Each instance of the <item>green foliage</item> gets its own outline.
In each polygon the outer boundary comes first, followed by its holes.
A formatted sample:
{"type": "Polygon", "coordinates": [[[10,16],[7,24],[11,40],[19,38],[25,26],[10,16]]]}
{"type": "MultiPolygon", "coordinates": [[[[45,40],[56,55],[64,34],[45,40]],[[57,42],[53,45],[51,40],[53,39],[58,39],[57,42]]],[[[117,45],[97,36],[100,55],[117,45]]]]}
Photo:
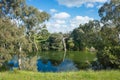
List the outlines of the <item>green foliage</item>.
{"type": "Polygon", "coordinates": [[[110,24],[111,23],[119,27],[120,23],[119,24],[120,20],[120,14],[119,16],[120,10],[120,0],[110,0],[110,2],[106,2],[99,10],[99,14],[101,18],[101,22],[103,22],[105,24],[110,24]],[[110,21],[112,22],[109,22],[110,21]]]}
{"type": "Polygon", "coordinates": [[[11,23],[10,20],[0,19],[0,55],[3,59],[8,60],[13,56],[11,55],[18,54],[19,54],[20,44],[19,43],[23,44],[20,46],[24,46],[22,48],[24,47],[23,52],[25,51],[27,54],[27,48],[24,48],[29,45],[27,44],[28,42],[25,36],[24,35],[23,30],[24,30],[21,26],[20,28],[16,26],[16,25],[11,23]]]}
{"type": "Polygon", "coordinates": [[[120,29],[119,27],[120,23],[119,25],[120,18],[119,20],[120,16],[119,14],[120,12],[120,1],[118,0],[111,0],[110,2],[106,2],[99,10],[99,14],[101,18],[101,22],[102,22],[104,26],[101,29],[99,33],[100,39],[99,41],[101,45],[96,45],[98,49],[97,58],[98,56],[98,61],[102,64],[104,68],[111,68],[120,69],[120,55],[119,53],[120,49],[119,45],[120,47],[119,43],[120,39],[119,34],[119,29],[120,29]]]}
{"type": "MultiPolygon", "coordinates": [[[[49,19],[50,15],[48,13],[44,12],[40,12],[38,9],[31,6],[28,6],[25,2],[27,1],[25,0],[0,0],[0,65],[4,63],[4,62],[9,60],[15,55],[19,56],[18,57],[18,58],[22,56],[22,57],[27,55],[27,53],[29,53],[33,52],[38,51],[38,41],[37,43],[38,34],[40,31],[41,30],[39,25],[43,23],[45,21],[49,19]]],[[[45,32],[43,33],[47,32],[45,30],[41,32],[45,32]]]]}
{"type": "Polygon", "coordinates": [[[104,68],[116,68],[118,69],[120,65],[119,48],[120,44],[119,46],[120,39],[119,41],[120,37],[119,34],[120,30],[119,25],[120,27],[120,18],[119,20],[120,16],[119,14],[120,10],[120,1],[118,0],[111,0],[110,2],[106,2],[99,10],[99,14],[101,18],[101,23],[102,21],[103,26],[101,26],[99,21],[93,20],[95,21],[90,21],[90,22],[83,25],[80,25],[79,28],[74,29],[73,32],[72,32],[70,37],[73,38],[74,44],[74,50],[84,50],[86,46],[87,47],[89,48],[93,46],[96,50],[97,48],[98,54],[97,52],[98,61],[100,62],[100,66],[102,64],[104,68]]]}
{"type": "Polygon", "coordinates": [[[46,51],[50,50],[50,48],[49,50],[50,46],[48,41],[43,41],[45,42],[41,42],[40,46],[41,44],[41,49],[42,51],[46,51]]]}
{"type": "Polygon", "coordinates": [[[93,21],[88,21],[90,22],[83,25],[80,25],[78,28],[74,29],[72,33],[71,34],[71,38],[73,38],[74,44],[74,50],[84,50],[86,46],[87,47],[90,47],[94,45],[96,41],[95,40],[99,39],[97,38],[98,34],[98,33],[100,30],[100,25],[99,21],[95,20],[93,21]]]}
{"type": "Polygon", "coordinates": [[[44,51],[45,50],[49,50],[49,42],[48,41],[50,34],[47,29],[46,26],[43,26],[43,27],[39,33],[37,35],[36,40],[38,44],[39,48],[39,49],[44,51]]]}
{"type": "Polygon", "coordinates": [[[9,19],[0,19],[0,59],[1,69],[3,68],[1,67],[6,67],[7,70],[8,64],[7,66],[7,61],[9,61],[14,55],[21,56],[19,55],[24,56],[29,53],[30,53],[32,49],[31,48],[31,43],[29,43],[29,42],[24,34],[24,28],[22,27],[16,27],[18,26],[12,23],[11,22],[9,19]]]}
{"type": "Polygon", "coordinates": [[[74,41],[75,47],[74,45],[74,50],[82,50],[84,48],[84,44],[83,39],[84,41],[83,37],[84,39],[84,34],[81,29],[76,29],[72,32],[71,36],[72,35],[74,41]]]}
{"type": "Polygon", "coordinates": [[[74,46],[75,46],[72,38],[69,38],[67,41],[66,45],[67,45],[68,50],[73,50],[74,46]]]}
{"type": "Polygon", "coordinates": [[[120,53],[119,55],[120,50],[120,46],[113,46],[111,47],[105,47],[104,50],[98,52],[97,57],[98,55],[98,59],[105,69],[106,68],[115,68],[116,70],[116,68],[120,69],[120,53]]]}
{"type": "Polygon", "coordinates": [[[50,50],[59,50],[57,51],[63,50],[63,45],[62,41],[63,35],[58,33],[55,33],[51,34],[48,40],[49,44],[50,50]]]}
{"type": "Polygon", "coordinates": [[[0,17],[6,17],[13,18],[17,16],[22,16],[23,15],[22,12],[26,6],[25,4],[25,0],[18,0],[20,1],[16,0],[0,0],[0,17]],[[8,13],[10,16],[7,16],[8,13]],[[12,15],[14,16],[11,16],[12,15]]]}
{"type": "Polygon", "coordinates": [[[111,46],[115,46],[119,45],[119,35],[118,37],[119,34],[118,29],[115,27],[103,26],[100,31],[96,33],[93,37],[94,37],[91,41],[90,39],[90,43],[98,50],[99,50],[99,51],[104,49],[104,47],[108,46],[106,47],[111,46]]]}
{"type": "Polygon", "coordinates": [[[37,40],[38,42],[42,42],[47,41],[50,35],[50,34],[45,26],[44,25],[42,29],[41,27],[41,29],[37,36],[37,40]]]}

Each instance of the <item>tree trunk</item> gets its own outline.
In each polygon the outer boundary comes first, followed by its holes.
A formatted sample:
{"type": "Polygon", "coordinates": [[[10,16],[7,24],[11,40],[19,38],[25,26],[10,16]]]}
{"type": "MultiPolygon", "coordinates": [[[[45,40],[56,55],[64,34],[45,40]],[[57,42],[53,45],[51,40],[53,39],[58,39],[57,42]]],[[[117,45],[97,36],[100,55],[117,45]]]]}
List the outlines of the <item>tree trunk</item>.
{"type": "Polygon", "coordinates": [[[22,62],[20,56],[18,58],[18,69],[21,70],[22,69],[21,64],[22,62]]]}
{"type": "Polygon", "coordinates": [[[38,51],[38,47],[36,41],[35,40],[35,36],[34,39],[34,43],[36,50],[37,51],[38,51]]]}
{"type": "Polygon", "coordinates": [[[63,62],[66,56],[66,47],[65,38],[62,39],[64,49],[64,53],[63,60],[63,62]]]}
{"type": "Polygon", "coordinates": [[[64,50],[66,53],[66,47],[65,38],[62,39],[64,50]]]}
{"type": "Polygon", "coordinates": [[[19,48],[18,61],[18,66],[20,71],[22,67],[21,66],[21,62],[22,64],[20,53],[21,55],[22,50],[22,46],[19,41],[19,48]]]}

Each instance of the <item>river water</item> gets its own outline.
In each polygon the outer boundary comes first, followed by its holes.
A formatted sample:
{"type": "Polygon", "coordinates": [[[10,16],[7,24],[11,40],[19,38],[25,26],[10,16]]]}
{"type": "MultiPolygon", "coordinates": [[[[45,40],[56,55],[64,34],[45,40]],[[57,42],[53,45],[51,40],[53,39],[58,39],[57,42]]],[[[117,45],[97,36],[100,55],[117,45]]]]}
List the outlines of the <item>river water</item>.
{"type": "MultiPolygon", "coordinates": [[[[75,71],[83,69],[87,69],[90,68],[91,64],[90,63],[96,59],[96,54],[92,52],[85,52],[75,51],[71,51],[64,53],[66,52],[56,51],[49,51],[47,52],[39,52],[37,55],[37,60],[36,67],[37,65],[37,70],[41,72],[53,72],[68,71],[75,71]]],[[[15,59],[15,57],[13,60],[8,63],[14,63],[14,67],[17,67],[18,65],[15,59]]]]}

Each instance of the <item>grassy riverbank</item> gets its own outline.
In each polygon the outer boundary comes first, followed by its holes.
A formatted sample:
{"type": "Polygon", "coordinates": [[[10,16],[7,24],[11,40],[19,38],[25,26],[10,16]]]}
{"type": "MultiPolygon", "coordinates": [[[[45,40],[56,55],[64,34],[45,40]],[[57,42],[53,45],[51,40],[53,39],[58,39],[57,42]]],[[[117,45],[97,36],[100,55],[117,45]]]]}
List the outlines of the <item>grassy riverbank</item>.
{"type": "Polygon", "coordinates": [[[51,72],[47,73],[34,72],[24,71],[8,72],[0,72],[0,80],[120,80],[120,70],[115,70],[117,71],[111,70],[113,71],[83,71],[73,72],[69,72],[53,73],[49,73],[51,72]]]}

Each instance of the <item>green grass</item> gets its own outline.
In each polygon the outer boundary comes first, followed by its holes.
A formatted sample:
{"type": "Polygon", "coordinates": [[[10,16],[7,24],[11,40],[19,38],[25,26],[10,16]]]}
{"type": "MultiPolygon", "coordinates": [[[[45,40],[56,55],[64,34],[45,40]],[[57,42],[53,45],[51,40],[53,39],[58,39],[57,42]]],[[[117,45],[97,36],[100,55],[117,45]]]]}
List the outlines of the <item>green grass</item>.
{"type": "Polygon", "coordinates": [[[0,80],[120,80],[120,70],[113,70],[109,71],[84,71],[72,72],[68,72],[52,73],[48,72],[50,73],[31,72],[29,71],[24,71],[8,72],[0,72],[0,80]]]}

